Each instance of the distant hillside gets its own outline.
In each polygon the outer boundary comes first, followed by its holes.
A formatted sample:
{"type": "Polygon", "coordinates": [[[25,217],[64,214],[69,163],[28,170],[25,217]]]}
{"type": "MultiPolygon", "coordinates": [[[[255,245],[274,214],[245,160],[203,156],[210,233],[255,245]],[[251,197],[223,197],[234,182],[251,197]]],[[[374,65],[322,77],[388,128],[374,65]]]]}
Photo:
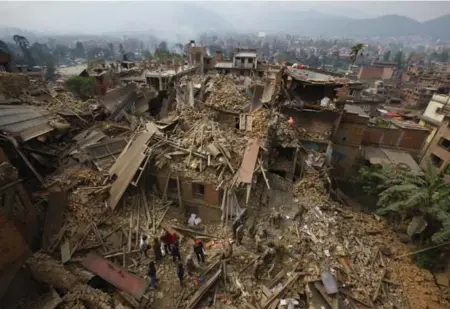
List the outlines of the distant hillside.
{"type": "MultiPolygon", "coordinates": [[[[41,25],[35,27],[36,31],[46,32],[47,37],[51,36],[69,34],[61,28],[53,25],[58,24],[63,24],[74,33],[82,33],[89,35],[113,34],[120,36],[129,33],[140,33],[170,41],[186,41],[195,37],[202,32],[214,30],[218,33],[231,32],[245,33],[263,31],[267,33],[273,33],[282,32],[307,36],[340,37],[380,37],[421,36],[450,41],[450,14],[424,22],[420,22],[404,16],[394,15],[389,15],[373,18],[363,18],[355,13],[355,18],[321,13],[315,10],[303,11],[293,9],[288,5],[277,7],[274,2],[261,2],[252,6],[250,12],[242,11],[239,4],[235,8],[239,14],[233,11],[234,7],[228,7],[228,10],[216,11],[188,2],[160,2],[156,8],[153,2],[139,2],[139,5],[129,5],[125,2],[112,2],[105,6],[103,2],[94,1],[86,5],[82,2],[55,3],[66,11],[76,10],[77,14],[71,15],[54,13],[50,16],[33,14],[33,23],[41,25]],[[97,12],[102,12],[103,18],[97,19],[97,12]],[[78,16],[84,16],[82,22],[78,16]],[[152,12],[150,19],[147,12],[152,12]],[[52,20],[51,25],[46,22],[52,20]],[[125,10],[128,14],[122,14],[125,10]]],[[[11,18],[10,25],[5,18],[0,22],[7,26],[25,28],[25,23],[30,24],[28,19],[23,22],[11,18]]],[[[0,27],[0,40],[11,36],[19,29],[0,27]]],[[[26,36],[30,41],[34,41],[34,37],[42,37],[43,33],[24,33],[20,31],[22,35],[26,36]]],[[[5,16],[14,16],[19,12],[10,10],[5,16]]],[[[31,4],[26,6],[30,11],[34,8],[31,4]]],[[[25,14],[21,12],[20,17],[25,14]]]]}
{"type": "Polygon", "coordinates": [[[289,12],[281,15],[273,14],[264,18],[264,20],[256,24],[268,32],[275,31],[280,31],[308,36],[331,36],[342,37],[355,36],[359,37],[376,36],[384,37],[389,36],[393,37],[404,36],[419,35],[429,37],[436,39],[450,40],[450,15],[443,16],[433,20],[422,23],[407,17],[396,15],[387,15],[375,18],[365,19],[354,19],[343,17],[326,15],[315,12],[289,12]]]}
{"type": "Polygon", "coordinates": [[[450,37],[450,15],[445,15],[440,17],[426,22],[422,24],[422,32],[436,39],[443,39],[448,40],[450,37]]]}

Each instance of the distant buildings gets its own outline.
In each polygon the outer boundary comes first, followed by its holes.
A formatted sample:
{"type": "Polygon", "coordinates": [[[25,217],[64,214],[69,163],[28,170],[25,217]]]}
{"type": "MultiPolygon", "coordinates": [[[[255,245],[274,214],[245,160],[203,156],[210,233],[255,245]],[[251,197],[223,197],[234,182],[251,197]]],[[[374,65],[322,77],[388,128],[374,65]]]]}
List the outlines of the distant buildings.
{"type": "Polygon", "coordinates": [[[232,60],[224,60],[221,54],[216,54],[216,63],[214,67],[218,72],[224,74],[233,73],[238,75],[247,76],[251,76],[255,75],[261,77],[263,77],[268,68],[268,65],[263,63],[258,62],[256,49],[237,49],[233,56],[232,60]]]}
{"type": "Polygon", "coordinates": [[[417,108],[426,106],[428,102],[429,102],[433,95],[437,90],[436,88],[416,87],[414,88],[407,88],[403,90],[403,104],[407,107],[417,108]]]}

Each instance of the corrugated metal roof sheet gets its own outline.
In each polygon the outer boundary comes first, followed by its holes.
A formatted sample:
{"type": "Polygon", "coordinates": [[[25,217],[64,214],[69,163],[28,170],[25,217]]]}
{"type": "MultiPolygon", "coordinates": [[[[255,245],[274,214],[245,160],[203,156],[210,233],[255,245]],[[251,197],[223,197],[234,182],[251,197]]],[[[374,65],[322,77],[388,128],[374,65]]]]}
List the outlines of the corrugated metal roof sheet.
{"type": "Polygon", "coordinates": [[[345,104],[344,108],[346,112],[354,114],[358,114],[358,116],[362,117],[369,118],[369,115],[363,111],[361,107],[356,105],[345,104]]]}
{"type": "Polygon", "coordinates": [[[8,133],[22,141],[26,141],[52,131],[54,128],[48,124],[50,112],[46,110],[36,108],[32,106],[22,105],[0,105],[0,130],[8,133]]]}
{"type": "Polygon", "coordinates": [[[405,165],[409,167],[411,171],[416,172],[420,174],[424,173],[418,164],[412,157],[408,152],[400,150],[384,148],[376,147],[365,147],[364,152],[365,159],[366,159],[372,164],[392,165],[394,166],[405,165]]]}

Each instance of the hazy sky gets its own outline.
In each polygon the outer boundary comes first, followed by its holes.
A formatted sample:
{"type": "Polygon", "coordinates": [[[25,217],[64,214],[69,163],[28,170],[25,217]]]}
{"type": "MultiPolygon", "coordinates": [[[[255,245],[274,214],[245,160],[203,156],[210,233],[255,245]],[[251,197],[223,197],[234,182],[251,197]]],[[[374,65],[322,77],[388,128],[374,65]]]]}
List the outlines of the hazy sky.
{"type": "Polygon", "coordinates": [[[334,1],[330,2],[311,1],[307,2],[265,2],[249,1],[237,3],[233,2],[185,2],[181,3],[161,2],[133,2],[129,1],[117,2],[98,1],[86,2],[6,2],[2,1],[0,7],[0,25],[14,27],[36,31],[60,33],[97,33],[128,30],[138,30],[159,29],[175,27],[177,32],[192,20],[209,17],[211,21],[211,27],[214,27],[214,13],[234,25],[245,27],[252,24],[259,14],[277,11],[301,11],[314,10],[323,13],[358,18],[374,17],[387,14],[403,15],[420,21],[424,21],[444,15],[450,14],[450,2],[338,2],[334,1]]]}

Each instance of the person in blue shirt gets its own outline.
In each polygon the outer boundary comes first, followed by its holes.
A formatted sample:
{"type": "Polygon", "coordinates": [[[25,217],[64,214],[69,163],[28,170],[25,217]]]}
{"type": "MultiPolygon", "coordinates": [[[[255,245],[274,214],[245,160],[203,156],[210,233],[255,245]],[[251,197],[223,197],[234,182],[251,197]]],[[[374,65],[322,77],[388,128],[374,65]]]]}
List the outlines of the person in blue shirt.
{"type": "Polygon", "coordinates": [[[184,272],[183,264],[181,263],[179,263],[177,269],[177,275],[179,279],[180,282],[180,286],[183,286],[183,282],[184,272]]]}

